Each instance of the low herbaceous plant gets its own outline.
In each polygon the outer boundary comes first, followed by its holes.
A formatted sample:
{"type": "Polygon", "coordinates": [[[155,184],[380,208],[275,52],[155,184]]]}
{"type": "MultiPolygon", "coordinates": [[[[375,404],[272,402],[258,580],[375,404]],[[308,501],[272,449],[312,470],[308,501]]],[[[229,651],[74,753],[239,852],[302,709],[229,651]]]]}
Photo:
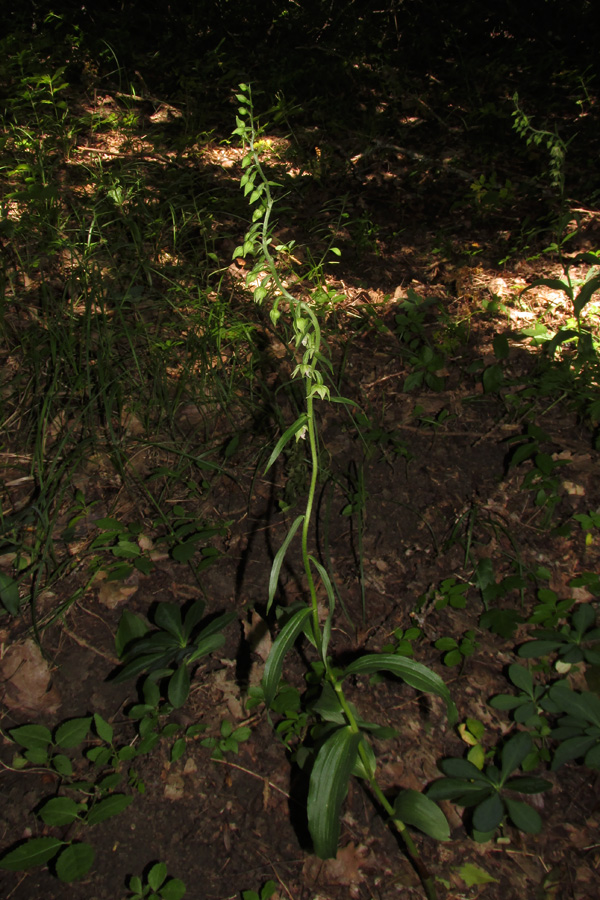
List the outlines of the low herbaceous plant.
{"type": "Polygon", "coordinates": [[[270,319],[276,328],[283,315],[291,329],[295,366],[292,377],[303,381],[304,410],[282,434],[268,460],[267,470],[273,465],[288,442],[306,440],[308,445],[310,480],[304,512],[295,519],[273,561],[269,582],[267,612],[273,608],[282,564],[295,535],[299,532],[307,601],[277,609],[279,629],[265,666],[261,692],[267,707],[273,706],[280,689],[285,658],[298,639],[303,638],[311,645],[313,657],[308,678],[311,684],[309,748],[297,758],[310,768],[307,807],[308,826],[316,854],[323,859],[336,857],[340,830],[340,812],[352,775],[365,781],[373,797],[403,841],[405,851],[419,875],[428,899],[436,896],[434,880],[423,861],[407,826],[413,826],[437,840],[449,839],[449,825],[437,804],[416,790],[402,790],[392,802],[378,784],[376,757],[368,734],[381,733],[377,726],[363,720],[346,695],[345,682],[357,676],[388,672],[417,690],[436,694],[445,701],[451,722],[457,715],[445,683],[436,673],[414,660],[391,653],[364,654],[341,668],[329,653],[336,601],[330,575],[310,549],[311,526],[315,513],[315,498],[319,474],[319,439],[315,405],[332,402],[350,405],[349,401],[331,394],[327,381],[332,369],[318,319],[308,291],[303,298],[294,297],[285,287],[280,272],[282,254],[290,255],[291,245],[274,245],[272,218],[274,203],[272,189],[281,186],[268,178],[256,145],[262,131],[255,116],[250,85],[241,84],[236,95],[239,105],[235,132],[243,146],[241,186],[253,210],[251,224],[242,245],[236,248],[234,257],[252,257],[255,261],[246,279],[257,303],[270,302],[270,319]],[[327,597],[327,609],[324,615],[317,598],[319,582],[327,597]]]}

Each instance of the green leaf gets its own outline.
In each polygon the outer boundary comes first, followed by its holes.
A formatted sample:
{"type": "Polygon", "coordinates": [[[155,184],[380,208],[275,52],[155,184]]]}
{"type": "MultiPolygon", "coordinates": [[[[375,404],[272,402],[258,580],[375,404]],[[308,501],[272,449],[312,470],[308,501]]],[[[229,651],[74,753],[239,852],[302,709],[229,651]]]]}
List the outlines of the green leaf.
{"type": "Polygon", "coordinates": [[[59,826],[71,824],[77,817],[79,813],[79,809],[78,805],[74,800],[64,797],[56,797],[47,801],[39,810],[38,815],[46,825],[55,826],[59,826]]]}
{"type": "Polygon", "coordinates": [[[454,638],[450,637],[444,637],[446,638],[441,638],[436,641],[435,644],[436,649],[444,652],[453,650],[457,648],[457,642],[454,638]]]}
{"type": "Polygon", "coordinates": [[[165,863],[159,862],[152,867],[148,873],[147,879],[148,883],[152,890],[157,891],[166,879],[167,875],[167,867],[165,863]]]}
{"type": "Polygon", "coordinates": [[[280,571],[288,548],[298,528],[304,520],[304,515],[299,515],[292,524],[286,536],[273,561],[269,579],[267,613],[268,613],[273,602],[277,588],[280,571]]]}
{"type": "Polygon", "coordinates": [[[182,737],[175,741],[171,750],[170,759],[171,763],[175,762],[182,757],[185,752],[186,748],[186,740],[182,737]]]}
{"type": "Polygon", "coordinates": [[[518,650],[518,655],[522,658],[536,658],[545,656],[555,651],[560,647],[562,642],[558,640],[552,641],[533,640],[520,646],[518,650]]]}
{"type": "Polygon", "coordinates": [[[359,751],[357,755],[355,764],[351,774],[355,776],[364,779],[371,779],[375,774],[377,766],[376,756],[371,745],[362,734],[362,748],[366,758],[367,766],[359,751]]]}
{"type": "Polygon", "coordinates": [[[131,541],[124,540],[120,540],[117,546],[113,547],[111,551],[113,555],[118,558],[129,559],[134,559],[140,556],[141,552],[139,545],[131,541]]]}
{"type": "Polygon", "coordinates": [[[594,293],[600,289],[600,275],[596,275],[584,284],[579,291],[577,296],[573,301],[574,311],[577,318],[580,314],[585,305],[590,301],[594,293]]]}
{"type": "MultiPolygon", "coordinates": [[[[225,613],[214,618],[204,626],[202,630],[195,640],[195,645],[200,646],[200,639],[205,639],[220,632],[230,623],[236,619],[236,612],[225,613]]],[[[221,639],[224,636],[220,635],[221,639]]]]}
{"type": "Polygon", "coordinates": [[[482,787],[481,783],[472,783],[459,778],[442,778],[432,783],[427,790],[427,796],[434,800],[443,800],[450,799],[455,801],[458,805],[469,806],[476,804],[489,795],[493,789],[490,785],[482,787]]]}
{"type": "Polygon", "coordinates": [[[110,724],[104,720],[100,714],[96,713],[94,715],[94,721],[95,729],[100,739],[106,743],[111,744],[114,736],[114,730],[110,724]]]}
{"type": "Polygon", "coordinates": [[[35,866],[44,864],[54,857],[60,848],[65,845],[63,841],[53,837],[42,837],[29,840],[4,855],[0,860],[0,869],[15,871],[27,870],[35,866]]]}
{"type": "Polygon", "coordinates": [[[289,426],[277,442],[267,463],[265,470],[265,474],[274,463],[284,448],[291,438],[307,425],[307,415],[303,412],[290,427],[289,426]]]}
{"type": "Polygon", "coordinates": [[[186,663],[182,663],[171,677],[168,684],[168,699],[172,706],[176,709],[184,705],[189,695],[190,685],[190,674],[189,669],[186,663]]]}
{"type": "Polygon", "coordinates": [[[371,674],[386,671],[400,678],[417,690],[436,694],[442,698],[446,703],[449,722],[453,725],[458,719],[458,714],[447,687],[442,679],[435,673],[420,663],[410,659],[392,654],[374,654],[360,657],[344,669],[344,678],[352,674],[371,674]]]}
{"type": "Polygon", "coordinates": [[[73,773],[73,767],[70,759],[66,756],[62,754],[57,754],[52,757],[51,764],[55,771],[66,777],[70,777],[73,773]]]}
{"type": "Polygon", "coordinates": [[[515,467],[527,459],[533,456],[537,451],[537,446],[533,443],[525,443],[516,448],[515,452],[511,455],[509,465],[511,468],[515,467]]]}
{"type": "Polygon", "coordinates": [[[510,679],[514,685],[529,694],[531,694],[533,690],[533,679],[530,671],[526,668],[517,664],[512,664],[509,668],[508,673],[510,679]]]}
{"type": "Polygon", "coordinates": [[[325,663],[327,656],[327,651],[330,639],[333,620],[333,615],[335,607],[335,599],[334,590],[327,570],[311,555],[308,557],[317,570],[321,579],[327,595],[329,604],[329,615],[326,620],[323,629],[322,636],[321,657],[325,663]]]}
{"type": "Polygon", "coordinates": [[[90,870],[94,860],[95,851],[88,843],[73,843],[66,847],[60,854],[56,861],[56,873],[61,881],[67,883],[83,878],[90,870]]]}
{"type": "Polygon", "coordinates": [[[96,746],[87,751],[86,755],[89,760],[97,766],[101,767],[107,764],[111,757],[112,753],[111,749],[103,746],[96,746]]]}
{"type": "Polygon", "coordinates": [[[176,640],[181,641],[183,638],[183,627],[181,615],[181,608],[176,604],[162,602],[157,605],[153,620],[155,625],[172,635],[176,640]]]}
{"type": "Polygon", "coordinates": [[[457,758],[449,758],[441,761],[439,767],[444,773],[452,778],[471,779],[478,782],[489,783],[489,779],[473,764],[468,760],[457,758]]]}
{"type": "Polygon", "coordinates": [[[595,623],[596,618],[596,614],[595,610],[591,604],[580,604],[577,608],[572,617],[572,625],[582,634],[589,629],[591,625],[595,623]]]}
{"type": "Polygon", "coordinates": [[[432,799],[417,791],[410,789],[401,792],[396,798],[394,805],[394,812],[396,817],[406,824],[415,827],[436,840],[445,841],[450,840],[450,827],[443,812],[432,799]]]}
{"type": "Polygon", "coordinates": [[[498,364],[493,364],[485,369],[482,376],[482,382],[485,394],[496,393],[504,384],[504,373],[502,367],[498,364]]]}
{"type": "Polygon", "coordinates": [[[186,541],[178,543],[174,545],[171,551],[171,555],[174,560],[181,563],[186,563],[190,561],[198,550],[197,541],[192,538],[186,541]]]}
{"type": "Polygon", "coordinates": [[[170,878],[163,886],[160,893],[161,893],[162,900],[180,900],[186,892],[186,887],[184,882],[176,878],[170,878]]]}
{"type": "Polygon", "coordinates": [[[515,826],[521,831],[528,834],[539,834],[542,829],[542,820],[536,810],[535,810],[525,802],[505,797],[504,800],[509,817],[515,826]]]}
{"type": "Polygon", "coordinates": [[[221,647],[225,641],[225,636],[220,633],[196,638],[195,649],[187,657],[187,662],[189,666],[198,659],[211,654],[221,647]]]}
{"type": "Polygon", "coordinates": [[[503,710],[512,710],[518,708],[526,702],[523,698],[512,696],[514,695],[497,695],[489,700],[489,705],[496,709],[503,710]]]}
{"type": "Polygon", "coordinates": [[[115,638],[115,648],[117,656],[121,658],[128,645],[134,641],[144,636],[148,630],[146,625],[140,617],[125,609],[122,614],[115,638]]]}
{"type": "Polygon", "coordinates": [[[350,727],[346,726],[336,730],[325,742],[319,750],[311,773],[307,803],[308,823],[316,855],[322,859],[334,858],[337,852],[340,825],[339,820],[341,805],[347,794],[349,779],[355,764],[361,735],[351,731],[350,727]]]}
{"type": "Polygon", "coordinates": [[[20,609],[20,599],[18,582],[4,573],[0,572],[0,601],[10,615],[17,616],[20,609]]]}
{"type": "Polygon", "coordinates": [[[285,656],[303,630],[312,612],[311,608],[304,605],[295,612],[284,626],[272,645],[271,651],[265,665],[264,674],[262,682],[266,707],[270,706],[276,694],[280,679],[285,656]]]}
{"type": "Polygon", "coordinates": [[[49,761],[48,751],[41,748],[31,748],[33,749],[27,750],[23,754],[26,760],[37,766],[41,766],[46,765],[49,761]]]}
{"type": "MultiPolygon", "coordinates": [[[[524,732],[519,732],[510,739],[504,746],[501,753],[502,765],[501,773],[503,782],[515,770],[519,768],[522,762],[531,750],[532,746],[532,741],[530,735],[524,732]]],[[[478,828],[483,831],[490,830],[489,828],[478,828]]]]}
{"type": "Polygon", "coordinates": [[[62,748],[66,749],[75,747],[81,744],[87,737],[90,728],[92,717],[84,717],[69,720],[58,727],[55,734],[55,740],[57,745],[62,748]]]}
{"type": "Polygon", "coordinates": [[[572,300],[573,298],[573,290],[568,283],[559,279],[551,278],[543,278],[541,279],[537,279],[521,291],[521,295],[527,291],[538,286],[544,286],[553,290],[562,291],[572,300]]]}
{"type": "MultiPolygon", "coordinates": [[[[105,776],[97,781],[95,786],[100,793],[103,793],[114,790],[123,779],[123,774],[120,772],[115,772],[105,776]]],[[[119,753],[119,759],[121,758],[119,753]]]]}
{"type": "Polygon", "coordinates": [[[475,808],[473,815],[473,827],[479,831],[484,832],[494,831],[500,824],[504,816],[504,809],[501,798],[497,792],[495,792],[475,808]]]}
{"type": "Polygon", "coordinates": [[[183,630],[185,639],[189,641],[190,638],[196,628],[200,623],[204,615],[205,607],[205,603],[201,600],[196,600],[189,608],[184,617],[183,630]]]}
{"type": "Polygon", "coordinates": [[[148,575],[153,571],[154,565],[152,561],[144,557],[138,557],[134,562],[134,567],[144,575],[148,575]]]}
{"type": "Polygon", "coordinates": [[[542,778],[535,776],[521,776],[509,779],[505,784],[505,788],[516,791],[520,793],[540,793],[548,790],[552,788],[552,783],[542,778]]]}
{"type": "Polygon", "coordinates": [[[580,718],[600,728],[600,697],[596,694],[586,691],[580,692],[572,691],[567,682],[557,682],[549,691],[551,700],[555,702],[562,711],[580,718]]]}
{"type": "Polygon", "coordinates": [[[104,530],[112,531],[116,533],[121,533],[126,531],[126,527],[116,519],[106,517],[108,518],[101,518],[95,521],[95,526],[104,530]]]}
{"type": "Polygon", "coordinates": [[[508,358],[509,354],[509,345],[507,336],[504,334],[496,333],[493,338],[493,348],[495,357],[499,360],[508,358]]]}
{"type": "Polygon", "coordinates": [[[482,869],[470,863],[467,863],[461,867],[454,869],[468,888],[475,886],[493,882],[498,883],[497,879],[490,875],[482,869]]]}
{"type": "Polygon", "coordinates": [[[151,732],[144,737],[140,742],[138,746],[138,755],[146,754],[152,751],[159,741],[160,735],[156,732],[151,732]]]}
{"type": "Polygon", "coordinates": [[[586,753],[584,760],[586,767],[600,769],[600,740],[598,740],[594,746],[586,753]]]}
{"type": "Polygon", "coordinates": [[[554,755],[551,768],[554,771],[566,762],[575,759],[585,757],[588,752],[598,743],[598,737],[584,736],[583,735],[573,737],[560,743],[554,755]]]}
{"type": "Polygon", "coordinates": [[[121,794],[114,794],[106,798],[97,802],[91,809],[87,815],[86,820],[89,825],[94,825],[104,821],[122,812],[129,806],[133,799],[132,796],[121,794]]]}
{"type": "Polygon", "coordinates": [[[24,725],[10,730],[11,739],[28,749],[47,750],[48,745],[52,744],[52,735],[49,729],[41,725],[24,725]]]}
{"type": "Polygon", "coordinates": [[[142,879],[138,876],[132,876],[129,880],[128,886],[129,890],[133,893],[142,894],[143,888],[142,879]]]}

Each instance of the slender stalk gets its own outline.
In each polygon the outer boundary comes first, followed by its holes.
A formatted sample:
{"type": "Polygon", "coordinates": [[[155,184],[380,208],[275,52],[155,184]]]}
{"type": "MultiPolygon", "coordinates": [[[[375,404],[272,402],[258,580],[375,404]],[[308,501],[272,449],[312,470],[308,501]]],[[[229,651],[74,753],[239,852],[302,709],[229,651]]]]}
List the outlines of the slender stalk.
{"type": "MultiPolygon", "coordinates": [[[[318,367],[326,361],[320,352],[321,334],[318,320],[309,304],[292,296],[281,281],[274,259],[269,250],[270,238],[269,230],[273,203],[269,182],[259,160],[255,145],[257,135],[249,86],[241,85],[242,94],[237,97],[243,104],[239,113],[249,117],[250,126],[239,119],[236,131],[250,151],[244,158],[244,166],[249,170],[241,181],[246,194],[252,191],[250,202],[260,201],[261,205],[253,216],[253,224],[247,234],[244,244],[236,253],[255,252],[259,259],[248,280],[262,277],[254,298],[259,302],[268,294],[267,285],[272,292],[275,287],[275,297],[271,312],[271,320],[275,323],[279,317],[278,303],[283,297],[289,305],[295,337],[295,348],[298,353],[304,348],[301,360],[297,365],[292,376],[301,376],[305,386],[305,416],[301,428],[295,430],[296,439],[307,436],[310,454],[311,476],[301,532],[301,551],[310,602],[314,644],[324,664],[323,677],[333,688],[348,726],[355,736],[361,733],[355,714],[345,696],[330,659],[326,654],[327,628],[331,626],[331,620],[321,629],[313,565],[309,551],[309,539],[319,471],[319,455],[317,427],[314,404],[315,398],[329,399],[329,390],[318,367]]],[[[401,837],[409,857],[420,877],[428,900],[436,900],[436,891],[432,878],[424,864],[405,824],[396,816],[394,808],[386,798],[375,776],[375,768],[367,752],[365,741],[361,739],[358,745],[358,753],[370,787],[401,837]]],[[[357,489],[359,504],[359,552],[361,556],[361,583],[364,593],[364,581],[362,569],[362,550],[363,508],[365,495],[363,470],[358,475],[357,489]]],[[[363,592],[363,622],[365,614],[363,592]]]]}
{"type": "MultiPolygon", "coordinates": [[[[372,769],[371,763],[367,755],[363,741],[358,746],[358,752],[370,787],[379,802],[389,816],[392,823],[398,832],[404,844],[406,851],[422,882],[428,900],[436,900],[437,894],[433,879],[424,863],[405,823],[396,816],[394,808],[390,803],[383,792],[372,769]]],[[[337,681],[328,664],[327,666],[327,675],[335,691],[349,726],[354,733],[360,732],[356,719],[348,702],[345,697],[341,683],[337,681]]]]}

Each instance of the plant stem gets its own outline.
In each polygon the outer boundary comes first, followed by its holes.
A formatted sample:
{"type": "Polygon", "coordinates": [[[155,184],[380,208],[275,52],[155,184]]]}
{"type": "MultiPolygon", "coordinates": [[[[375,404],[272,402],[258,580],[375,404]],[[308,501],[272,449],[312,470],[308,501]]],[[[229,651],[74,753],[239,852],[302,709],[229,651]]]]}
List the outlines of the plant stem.
{"type": "MultiPolygon", "coordinates": [[[[405,823],[396,816],[395,811],[383,792],[371,767],[363,742],[361,741],[358,748],[358,752],[369,782],[370,787],[379,802],[389,816],[391,821],[402,839],[407,854],[421,880],[428,900],[437,900],[437,894],[433,879],[424,863],[405,823]]],[[[343,692],[342,686],[328,666],[327,676],[332,684],[350,728],[355,734],[360,732],[356,719],[343,692]]]]}

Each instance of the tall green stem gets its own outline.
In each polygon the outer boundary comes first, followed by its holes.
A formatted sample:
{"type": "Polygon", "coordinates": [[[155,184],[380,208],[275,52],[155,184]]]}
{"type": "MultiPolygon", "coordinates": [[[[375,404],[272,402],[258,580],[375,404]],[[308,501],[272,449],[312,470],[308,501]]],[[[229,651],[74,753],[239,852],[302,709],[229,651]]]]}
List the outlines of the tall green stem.
{"type": "MultiPolygon", "coordinates": [[[[314,643],[324,666],[324,677],[334,689],[341,709],[351,731],[356,735],[361,734],[358,722],[326,653],[326,636],[320,625],[317,593],[313,571],[314,563],[309,552],[309,537],[319,472],[319,451],[314,402],[316,397],[327,400],[330,390],[325,386],[319,365],[326,361],[320,352],[321,332],[318,320],[309,304],[292,296],[282,282],[274,259],[269,250],[270,238],[269,231],[273,200],[268,179],[262,168],[255,145],[257,136],[250,89],[244,85],[239,88],[245,92],[237,97],[243,104],[239,114],[249,116],[249,127],[239,118],[236,133],[242,137],[250,152],[243,160],[249,173],[243,177],[242,185],[246,193],[252,192],[249,202],[260,200],[261,205],[253,216],[253,224],[239,253],[251,252],[258,255],[257,263],[248,277],[249,281],[260,278],[260,286],[255,291],[255,299],[259,301],[275,288],[275,297],[271,313],[272,322],[276,322],[279,316],[278,304],[282,298],[289,304],[295,336],[295,350],[303,354],[292,375],[302,376],[305,386],[306,408],[305,418],[301,423],[304,433],[300,434],[300,426],[295,430],[296,438],[308,436],[311,472],[307,501],[302,521],[301,550],[310,603],[314,643]]],[[[422,860],[406,826],[396,815],[394,808],[386,798],[376,778],[373,763],[367,752],[365,741],[361,739],[358,745],[358,752],[367,780],[374,794],[403,840],[406,851],[421,879],[428,900],[435,900],[436,894],[434,883],[422,860]]],[[[364,479],[360,471],[358,491],[361,508],[364,501],[364,479]]],[[[362,546],[362,519],[359,523],[361,550],[362,546]]]]}

